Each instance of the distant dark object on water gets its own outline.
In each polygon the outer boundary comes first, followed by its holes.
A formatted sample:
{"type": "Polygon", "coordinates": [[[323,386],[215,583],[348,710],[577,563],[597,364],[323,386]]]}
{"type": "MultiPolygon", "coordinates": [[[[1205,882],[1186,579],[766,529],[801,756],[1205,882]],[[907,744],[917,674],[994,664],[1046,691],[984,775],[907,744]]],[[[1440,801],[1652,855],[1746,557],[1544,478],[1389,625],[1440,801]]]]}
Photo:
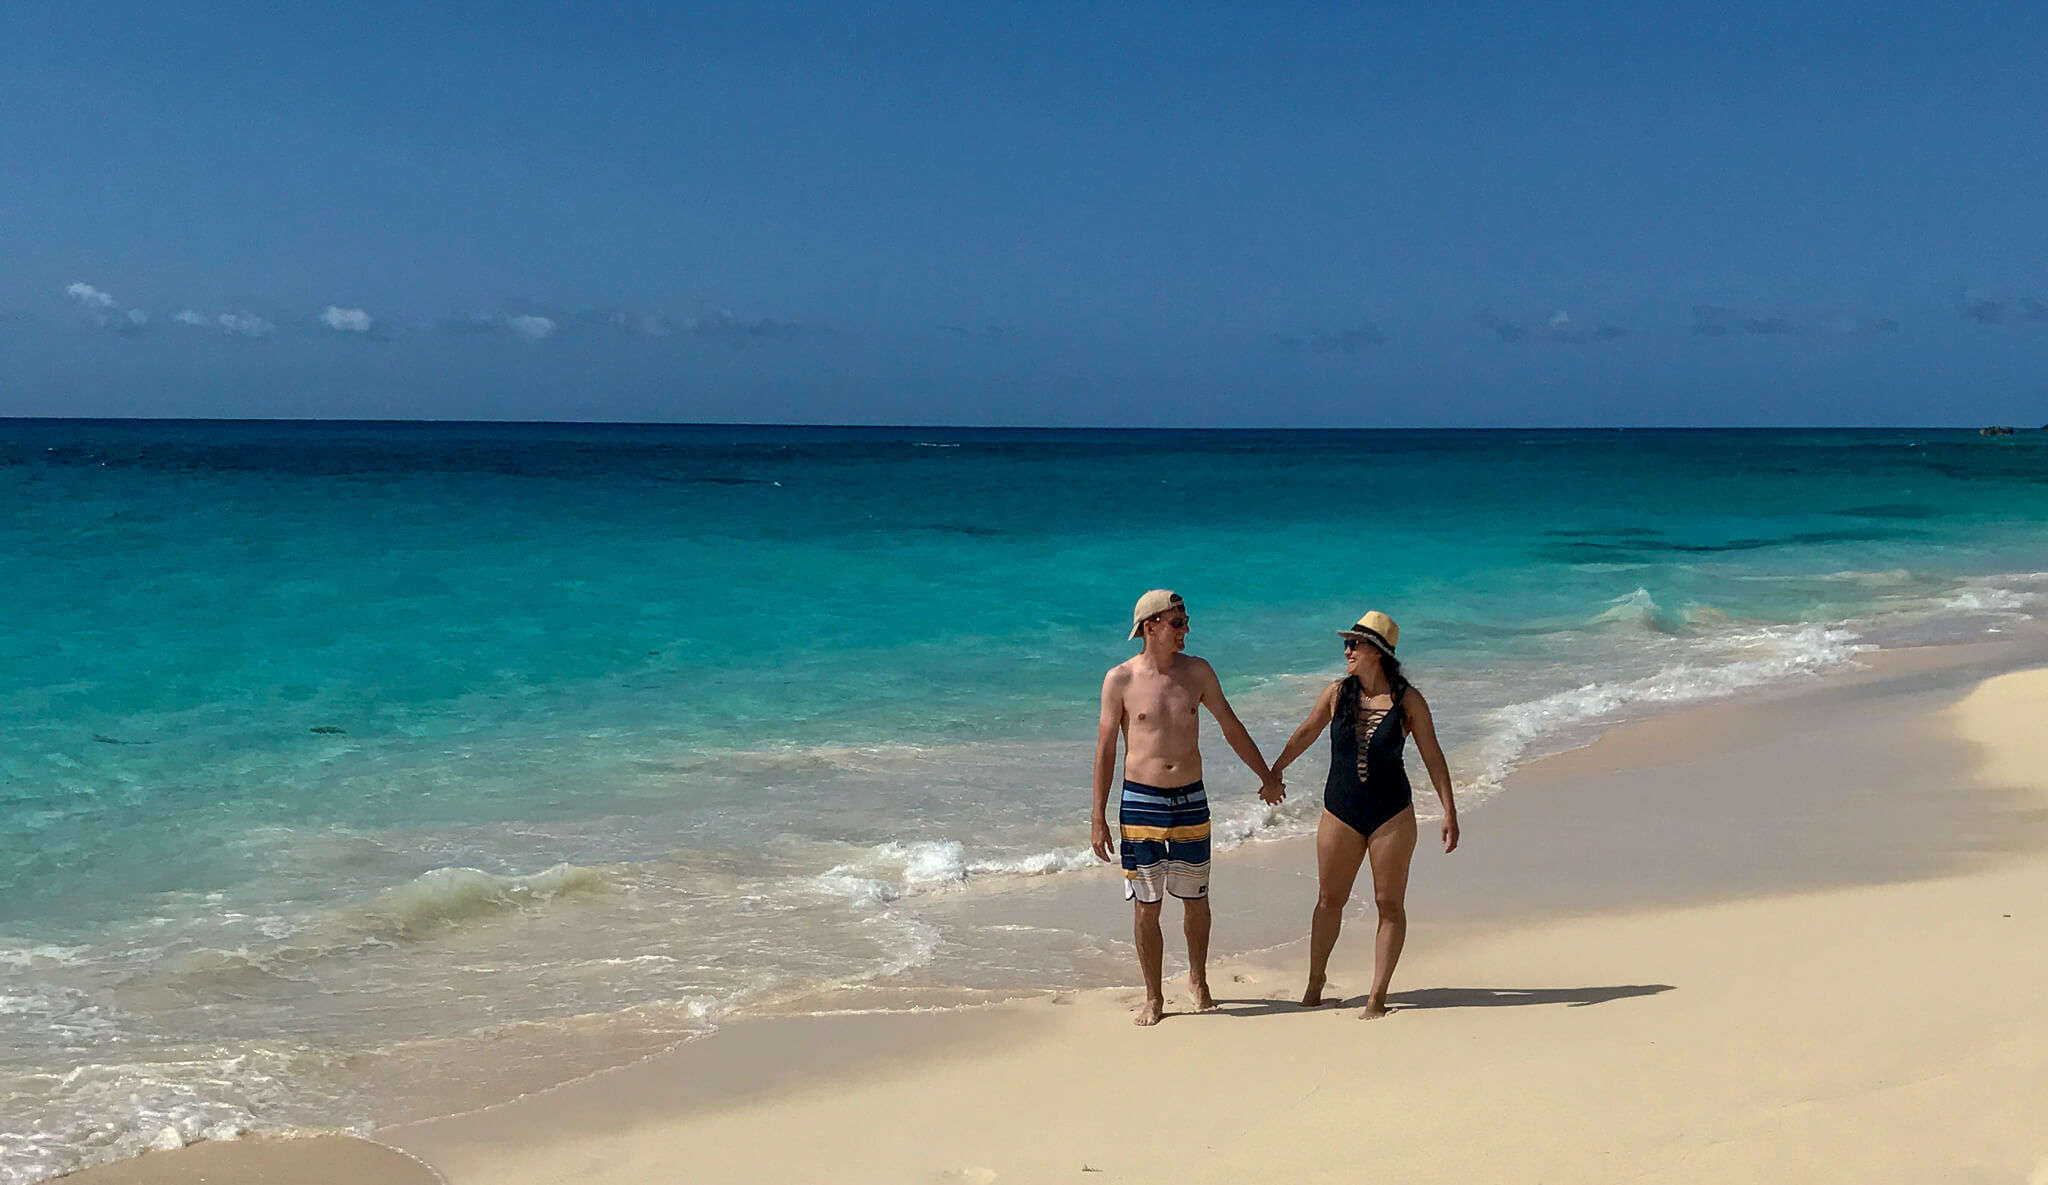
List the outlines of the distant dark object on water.
{"type": "Polygon", "coordinates": [[[1979,429],[1979,434],[1986,437],[2010,435],[2014,433],[2014,427],[2003,425],[1986,426],[1979,429]]]}
{"type": "Polygon", "coordinates": [[[124,740],[103,734],[95,733],[92,738],[95,742],[107,744],[122,745],[147,745],[155,743],[151,741],[132,741],[124,740]]]}
{"type": "Polygon", "coordinates": [[[317,726],[313,726],[310,731],[317,734],[330,735],[336,735],[345,734],[345,730],[342,727],[330,725],[321,725],[317,726]]]}

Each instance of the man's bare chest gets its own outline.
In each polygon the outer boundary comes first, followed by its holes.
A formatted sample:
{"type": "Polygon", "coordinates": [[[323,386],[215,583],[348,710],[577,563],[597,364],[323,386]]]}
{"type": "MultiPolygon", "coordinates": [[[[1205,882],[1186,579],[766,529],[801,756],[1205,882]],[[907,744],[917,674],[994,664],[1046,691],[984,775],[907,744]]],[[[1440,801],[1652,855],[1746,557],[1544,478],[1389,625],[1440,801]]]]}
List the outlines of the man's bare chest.
{"type": "Polygon", "coordinates": [[[1135,681],[1125,694],[1126,717],[1133,727],[1152,728],[1183,728],[1194,721],[1199,707],[1199,695],[1194,688],[1167,677],[1135,681]]]}

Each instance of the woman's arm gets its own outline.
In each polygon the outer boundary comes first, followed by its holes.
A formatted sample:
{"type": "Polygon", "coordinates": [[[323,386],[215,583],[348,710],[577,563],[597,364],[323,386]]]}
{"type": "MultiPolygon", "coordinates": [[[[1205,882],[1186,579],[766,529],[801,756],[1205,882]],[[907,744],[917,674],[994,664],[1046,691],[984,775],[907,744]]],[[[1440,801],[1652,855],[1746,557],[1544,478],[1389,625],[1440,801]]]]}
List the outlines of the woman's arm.
{"type": "Polygon", "coordinates": [[[1442,837],[1446,854],[1456,849],[1459,839],[1459,828],[1450,773],[1436,734],[1428,705],[1422,694],[1411,687],[1405,696],[1406,716],[1412,736],[1425,765],[1443,809],[1442,837]]]}
{"type": "Polygon", "coordinates": [[[1330,684],[1318,698],[1307,717],[1291,736],[1271,767],[1276,778],[1318,738],[1331,721],[1341,681],[1330,684]]]}

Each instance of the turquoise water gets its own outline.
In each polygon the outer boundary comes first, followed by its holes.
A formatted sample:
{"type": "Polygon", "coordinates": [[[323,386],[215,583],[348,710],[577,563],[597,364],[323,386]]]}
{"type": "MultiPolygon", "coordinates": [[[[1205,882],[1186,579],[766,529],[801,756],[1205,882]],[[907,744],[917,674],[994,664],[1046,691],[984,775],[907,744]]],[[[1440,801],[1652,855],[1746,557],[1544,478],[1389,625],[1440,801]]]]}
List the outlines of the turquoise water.
{"type": "MultiPolygon", "coordinates": [[[[1052,874],[1081,864],[1095,695],[1103,669],[1126,656],[1129,603],[1156,584],[1185,594],[1201,652],[1270,754],[1339,662],[1333,631],[1373,606],[1396,616],[1411,675],[1431,694],[1464,793],[1481,801],[1515,763],[1653,707],[1815,675],[1874,643],[1963,637],[2022,624],[2047,602],[2048,432],[1993,439],[1957,431],[1212,432],[0,421],[0,1105],[0,1181],[23,1181],[161,1139],[283,1125],[354,1104],[335,1064],[511,1025],[583,1024],[631,1012],[653,1032],[685,1032],[762,1003],[918,967],[960,935],[933,926],[918,903],[980,879],[1052,874]]],[[[1221,822],[1227,839],[1301,828],[1313,817],[1312,792],[1271,813],[1249,802],[1221,822]]],[[[1210,780],[1249,791],[1251,779],[1215,746],[1210,780]]],[[[1015,967],[1057,952],[1007,950],[1015,967]]]]}

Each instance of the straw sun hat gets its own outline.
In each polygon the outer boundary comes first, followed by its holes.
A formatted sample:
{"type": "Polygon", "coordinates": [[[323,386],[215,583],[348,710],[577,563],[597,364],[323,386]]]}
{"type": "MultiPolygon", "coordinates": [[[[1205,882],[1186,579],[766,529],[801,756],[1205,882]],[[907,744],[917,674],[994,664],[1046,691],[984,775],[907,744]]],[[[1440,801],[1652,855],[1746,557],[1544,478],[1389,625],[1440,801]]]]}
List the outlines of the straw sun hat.
{"type": "Polygon", "coordinates": [[[1394,656],[1399,634],[1399,627],[1389,615],[1374,609],[1364,614],[1353,626],[1339,632],[1341,636],[1370,643],[1387,656],[1394,656]]]}

